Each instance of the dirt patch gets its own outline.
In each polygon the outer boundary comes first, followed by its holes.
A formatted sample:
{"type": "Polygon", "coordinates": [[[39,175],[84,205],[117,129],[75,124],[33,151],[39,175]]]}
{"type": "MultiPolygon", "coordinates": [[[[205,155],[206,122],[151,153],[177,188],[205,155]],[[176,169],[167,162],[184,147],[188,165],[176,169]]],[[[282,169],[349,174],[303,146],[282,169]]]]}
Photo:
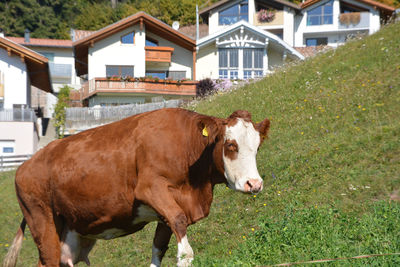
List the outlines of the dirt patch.
{"type": "Polygon", "coordinates": [[[390,196],[390,200],[400,202],[400,190],[396,190],[392,192],[390,196]]]}

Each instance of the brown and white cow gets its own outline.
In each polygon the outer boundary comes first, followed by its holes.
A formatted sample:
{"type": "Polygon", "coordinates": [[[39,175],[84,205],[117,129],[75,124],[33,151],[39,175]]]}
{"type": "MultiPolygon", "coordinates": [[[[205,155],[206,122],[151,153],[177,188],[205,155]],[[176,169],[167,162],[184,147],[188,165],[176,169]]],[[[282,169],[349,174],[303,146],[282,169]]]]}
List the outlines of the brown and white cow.
{"type": "Polygon", "coordinates": [[[208,215],[213,197],[214,184],[224,183],[236,191],[256,193],[263,189],[263,182],[256,168],[256,156],[258,149],[267,135],[270,123],[268,119],[256,124],[251,121],[251,115],[246,111],[236,111],[227,119],[216,118],[181,109],[164,109],[134,116],[63,139],[54,141],[38,152],[17,170],[15,184],[18,199],[24,218],[4,263],[6,267],[15,266],[27,222],[39,252],[39,266],[72,266],[82,260],[89,265],[88,254],[98,239],[111,239],[131,234],[141,229],[150,221],[158,221],[153,245],[151,266],[159,266],[173,232],[178,243],[177,266],[189,266],[194,257],[186,235],[187,227],[208,215]]]}

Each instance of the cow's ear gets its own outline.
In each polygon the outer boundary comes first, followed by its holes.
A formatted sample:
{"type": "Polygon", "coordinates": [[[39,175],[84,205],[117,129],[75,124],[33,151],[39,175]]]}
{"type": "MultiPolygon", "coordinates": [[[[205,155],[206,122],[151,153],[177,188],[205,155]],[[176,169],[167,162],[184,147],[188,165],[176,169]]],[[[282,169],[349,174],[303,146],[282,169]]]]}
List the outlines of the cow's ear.
{"type": "Polygon", "coordinates": [[[207,145],[217,142],[215,141],[221,136],[222,126],[221,122],[218,121],[214,118],[204,116],[206,117],[202,117],[198,123],[198,130],[201,135],[203,140],[206,141],[207,145]]]}
{"type": "Polygon", "coordinates": [[[270,126],[270,120],[267,118],[266,118],[261,122],[256,124],[256,129],[260,134],[261,140],[261,144],[267,137],[270,126]]]}

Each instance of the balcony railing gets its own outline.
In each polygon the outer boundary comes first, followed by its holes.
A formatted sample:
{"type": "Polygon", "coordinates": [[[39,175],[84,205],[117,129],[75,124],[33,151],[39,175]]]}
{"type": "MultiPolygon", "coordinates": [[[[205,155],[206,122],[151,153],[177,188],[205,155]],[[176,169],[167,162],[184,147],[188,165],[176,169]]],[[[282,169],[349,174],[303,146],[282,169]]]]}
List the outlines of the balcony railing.
{"type": "Polygon", "coordinates": [[[358,29],[365,28],[365,29],[369,28],[370,24],[370,13],[368,12],[355,12],[351,13],[344,13],[340,14],[339,19],[339,29],[358,29]]]}
{"type": "Polygon", "coordinates": [[[49,63],[50,71],[51,76],[54,77],[64,78],[68,78],[72,76],[72,64],[68,64],[52,63],[53,62],[49,63]]]}
{"type": "Polygon", "coordinates": [[[255,14],[254,19],[254,25],[257,26],[283,26],[284,22],[284,12],[282,11],[276,11],[275,14],[275,16],[273,20],[269,22],[263,22],[259,21],[258,17],[258,13],[255,14]]]}
{"type": "Polygon", "coordinates": [[[169,95],[194,96],[196,95],[196,81],[175,81],[167,80],[147,79],[147,78],[124,81],[104,78],[95,78],[85,83],[78,93],[77,92],[73,94],[73,100],[78,100],[78,97],[82,101],[98,93],[131,93],[146,94],[169,95]]]}
{"type": "Polygon", "coordinates": [[[146,62],[165,62],[170,63],[171,61],[172,54],[174,50],[174,48],[170,47],[155,47],[147,46],[145,47],[146,57],[146,62]]]}
{"type": "Polygon", "coordinates": [[[30,109],[31,108],[22,109],[16,108],[18,109],[6,109],[0,110],[0,122],[36,122],[37,120],[34,110],[30,109]]]}

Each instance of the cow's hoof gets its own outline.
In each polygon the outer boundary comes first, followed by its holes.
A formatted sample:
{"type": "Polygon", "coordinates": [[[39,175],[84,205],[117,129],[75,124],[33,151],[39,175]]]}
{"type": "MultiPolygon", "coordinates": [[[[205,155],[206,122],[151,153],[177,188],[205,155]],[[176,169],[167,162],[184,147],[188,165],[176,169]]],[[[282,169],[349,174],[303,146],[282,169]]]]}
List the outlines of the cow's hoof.
{"type": "Polygon", "coordinates": [[[193,258],[181,258],[183,259],[179,259],[177,265],[177,267],[187,267],[192,266],[191,262],[193,261],[193,258]]]}

